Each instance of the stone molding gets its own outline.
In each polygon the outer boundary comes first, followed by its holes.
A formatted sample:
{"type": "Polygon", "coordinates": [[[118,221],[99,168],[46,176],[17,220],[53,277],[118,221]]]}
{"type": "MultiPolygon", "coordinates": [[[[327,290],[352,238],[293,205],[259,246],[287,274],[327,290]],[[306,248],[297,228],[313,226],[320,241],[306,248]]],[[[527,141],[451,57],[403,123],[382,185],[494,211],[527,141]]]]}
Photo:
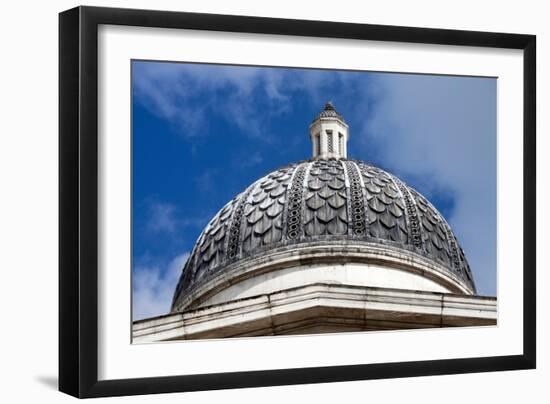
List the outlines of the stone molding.
{"type": "Polygon", "coordinates": [[[143,343],[187,339],[240,337],[247,336],[304,334],[333,332],[387,330],[414,328],[428,328],[462,326],[478,326],[495,325],[497,320],[497,298],[383,288],[363,287],[319,283],[251,297],[134,322],[132,332],[132,343],[143,343]]]}
{"type": "MultiPolygon", "coordinates": [[[[290,246],[268,251],[263,255],[248,258],[237,262],[220,272],[213,272],[196,283],[192,289],[187,292],[185,298],[179,299],[179,305],[173,308],[173,312],[180,311],[199,306],[209,298],[230,286],[249,278],[269,272],[301,265],[316,264],[353,263],[376,264],[417,274],[432,280],[441,285],[452,293],[472,295],[475,291],[460,277],[450,272],[443,266],[416,253],[387,245],[376,243],[356,242],[351,243],[343,240],[329,243],[321,241],[307,245],[290,246]]],[[[406,284],[402,288],[407,289],[406,284]]]]}

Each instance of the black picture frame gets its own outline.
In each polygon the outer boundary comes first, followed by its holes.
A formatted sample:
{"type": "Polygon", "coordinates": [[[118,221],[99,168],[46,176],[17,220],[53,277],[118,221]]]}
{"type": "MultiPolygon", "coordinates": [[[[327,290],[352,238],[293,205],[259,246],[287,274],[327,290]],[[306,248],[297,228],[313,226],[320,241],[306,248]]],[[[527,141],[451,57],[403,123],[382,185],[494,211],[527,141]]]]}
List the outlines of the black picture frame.
{"type": "Polygon", "coordinates": [[[403,27],[318,21],[144,10],[87,7],[78,7],[59,14],[59,288],[59,391],[78,397],[97,397],[313,383],[525,369],[536,368],[536,198],[536,36],[528,35],[403,27]],[[225,373],[191,374],[177,376],[98,381],[98,372],[98,121],[98,28],[100,24],[317,37],[447,45],[456,45],[523,50],[524,71],[523,84],[523,167],[524,173],[523,204],[523,354],[506,356],[288,369],[225,373]]]}

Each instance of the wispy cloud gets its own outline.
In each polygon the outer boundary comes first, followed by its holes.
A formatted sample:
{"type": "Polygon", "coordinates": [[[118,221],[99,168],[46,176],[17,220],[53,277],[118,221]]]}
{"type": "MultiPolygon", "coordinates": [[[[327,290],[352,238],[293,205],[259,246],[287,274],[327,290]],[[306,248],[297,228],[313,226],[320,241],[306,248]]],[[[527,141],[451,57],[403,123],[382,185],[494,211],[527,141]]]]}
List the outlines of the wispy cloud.
{"type": "Polygon", "coordinates": [[[165,233],[170,235],[175,233],[185,227],[191,226],[200,228],[205,225],[209,218],[210,217],[183,217],[178,208],[175,204],[171,203],[153,200],[148,202],[149,207],[148,210],[149,215],[146,224],[147,230],[153,234],[165,233]]]}
{"type": "Polygon", "coordinates": [[[143,266],[138,266],[134,268],[132,280],[132,294],[133,321],[137,320],[165,314],[169,312],[174,290],[177,283],[183,267],[189,255],[187,252],[177,256],[164,265],[160,264],[143,266]]]}
{"type": "Polygon", "coordinates": [[[246,155],[239,155],[234,161],[234,165],[242,169],[247,169],[261,164],[265,160],[260,152],[256,151],[246,155]]]}
{"type": "MultiPolygon", "coordinates": [[[[327,88],[327,73],[286,69],[206,65],[198,64],[160,63],[135,62],[133,66],[133,88],[137,100],[155,114],[174,124],[181,134],[189,137],[207,133],[209,120],[213,116],[221,117],[231,124],[236,125],[243,133],[268,141],[269,137],[265,136],[265,130],[271,118],[286,114],[293,109],[292,97],[297,91],[306,92],[315,100],[323,97],[323,88],[327,88]]],[[[341,79],[335,73],[331,81],[341,79]]]]}
{"type": "Polygon", "coordinates": [[[219,177],[219,173],[215,170],[207,169],[197,176],[194,180],[197,188],[202,194],[206,194],[215,192],[217,183],[217,178],[219,177]]]}
{"type": "Polygon", "coordinates": [[[166,203],[156,201],[149,204],[149,217],[147,224],[148,229],[154,233],[165,232],[172,233],[177,229],[178,221],[175,215],[176,210],[176,206],[170,203],[166,203]]]}

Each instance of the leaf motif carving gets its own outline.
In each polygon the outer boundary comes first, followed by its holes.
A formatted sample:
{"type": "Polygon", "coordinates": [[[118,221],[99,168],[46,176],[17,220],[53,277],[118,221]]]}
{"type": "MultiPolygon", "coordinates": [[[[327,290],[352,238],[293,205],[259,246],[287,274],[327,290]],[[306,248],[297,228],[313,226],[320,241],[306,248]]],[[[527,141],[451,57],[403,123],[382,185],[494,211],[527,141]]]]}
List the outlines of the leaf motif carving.
{"type": "Polygon", "coordinates": [[[368,205],[373,211],[377,213],[381,213],[385,211],[386,210],[386,206],[380,202],[378,198],[374,197],[371,201],[369,201],[368,205]]]}
{"type": "Polygon", "coordinates": [[[317,191],[321,189],[325,186],[325,182],[321,181],[318,177],[315,177],[315,178],[309,181],[308,184],[309,190],[313,191],[317,191]]]}
{"type": "Polygon", "coordinates": [[[387,209],[397,218],[399,218],[403,216],[403,209],[399,207],[400,206],[396,203],[394,203],[387,209]]]}
{"type": "Polygon", "coordinates": [[[377,186],[371,182],[370,181],[365,183],[365,186],[369,192],[377,194],[381,192],[381,188],[377,186]]]}
{"type": "Polygon", "coordinates": [[[329,206],[336,210],[338,210],[344,206],[347,202],[346,198],[341,195],[340,193],[336,192],[332,195],[332,196],[328,198],[328,202],[329,206]]]}
{"type": "Polygon", "coordinates": [[[283,211],[283,205],[278,201],[274,201],[274,202],[265,213],[270,219],[272,219],[276,217],[282,213],[283,211]]]}
{"type": "Polygon", "coordinates": [[[320,196],[320,197],[326,200],[334,194],[334,191],[328,188],[330,187],[326,186],[316,193],[320,196]]]}
{"type": "Polygon", "coordinates": [[[340,190],[344,188],[345,186],[345,182],[342,180],[336,177],[334,177],[328,184],[329,187],[334,190],[340,190]]]}
{"type": "Polygon", "coordinates": [[[286,187],[281,184],[279,184],[272,192],[271,190],[270,197],[273,198],[277,198],[283,195],[286,191],[286,187]]]}
{"type": "Polygon", "coordinates": [[[347,234],[347,197],[345,191],[345,180],[343,167],[341,161],[324,161],[320,160],[315,162],[309,172],[308,191],[305,200],[306,209],[304,213],[304,231],[307,236],[318,236],[336,234],[347,234]]]}
{"type": "Polygon", "coordinates": [[[255,196],[253,196],[252,201],[253,204],[257,204],[263,202],[268,196],[268,194],[267,193],[262,191],[262,192],[255,196]]]}
{"type": "Polygon", "coordinates": [[[452,267],[453,263],[453,251],[450,239],[449,241],[444,223],[435,209],[423,196],[413,190],[411,191],[415,198],[422,224],[422,235],[427,253],[434,257],[444,265],[452,267]]]}
{"type": "Polygon", "coordinates": [[[256,223],[263,218],[263,214],[258,207],[255,207],[253,211],[251,212],[247,218],[247,222],[252,225],[256,223]]]}
{"type": "Polygon", "coordinates": [[[280,241],[282,237],[282,214],[284,209],[284,205],[292,176],[292,172],[296,169],[296,165],[278,171],[269,175],[268,181],[262,182],[258,190],[253,193],[252,201],[245,206],[245,212],[248,212],[243,233],[242,242],[242,248],[244,253],[251,253],[258,247],[263,245],[280,241]]]}
{"type": "Polygon", "coordinates": [[[270,198],[271,197],[266,197],[259,206],[259,207],[261,210],[265,210],[272,206],[276,201],[275,200],[270,198]]]}
{"type": "Polygon", "coordinates": [[[405,213],[405,205],[396,184],[392,180],[388,174],[381,170],[371,166],[358,162],[357,164],[361,171],[365,187],[367,206],[367,219],[368,233],[373,237],[403,243],[407,243],[409,238],[405,213]]]}
{"type": "Polygon", "coordinates": [[[347,229],[347,225],[344,221],[340,220],[339,216],[336,216],[335,219],[330,221],[327,226],[328,233],[332,235],[342,235],[346,233],[347,229]]]}
{"type": "Polygon", "coordinates": [[[316,210],[320,208],[325,205],[325,201],[321,198],[319,196],[317,193],[313,193],[310,197],[306,199],[306,203],[307,207],[311,209],[316,210]]]}
{"type": "Polygon", "coordinates": [[[382,224],[386,227],[390,229],[396,226],[397,222],[395,218],[386,210],[386,211],[379,216],[379,219],[382,224]]]}

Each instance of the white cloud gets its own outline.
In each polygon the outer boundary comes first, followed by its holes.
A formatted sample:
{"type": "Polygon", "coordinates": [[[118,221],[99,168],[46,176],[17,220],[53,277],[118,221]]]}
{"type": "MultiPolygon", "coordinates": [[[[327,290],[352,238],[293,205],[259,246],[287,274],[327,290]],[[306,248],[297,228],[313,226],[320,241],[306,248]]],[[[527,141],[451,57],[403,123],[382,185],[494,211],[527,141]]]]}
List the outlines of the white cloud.
{"type": "Polygon", "coordinates": [[[172,204],[168,203],[155,201],[151,203],[149,207],[150,215],[147,224],[148,229],[154,233],[165,232],[172,233],[176,230],[177,224],[177,220],[175,216],[176,207],[172,204]]]}
{"type": "Polygon", "coordinates": [[[367,121],[364,128],[360,129],[363,150],[367,151],[373,142],[377,145],[378,157],[388,163],[388,168],[417,179],[429,198],[439,192],[444,191],[453,195],[454,207],[448,220],[464,249],[474,274],[479,293],[496,294],[496,98],[496,81],[481,78],[455,79],[447,77],[379,75],[377,82],[382,90],[373,118],[367,121]]]}
{"type": "Polygon", "coordinates": [[[305,91],[315,100],[321,97],[323,88],[327,86],[326,73],[310,71],[305,74],[301,71],[285,69],[261,68],[242,66],[238,68],[234,66],[172,63],[149,63],[141,62],[134,65],[133,80],[135,95],[142,104],[155,114],[171,122],[184,136],[195,136],[205,133],[208,129],[208,114],[218,114],[247,134],[254,137],[269,140],[265,133],[266,125],[272,117],[281,115],[293,109],[292,96],[296,90],[305,91]]]}
{"type": "Polygon", "coordinates": [[[165,314],[169,312],[174,291],[183,267],[189,255],[187,252],[177,256],[164,266],[160,265],[139,266],[134,269],[132,276],[132,294],[133,321],[137,320],[165,314]]]}
{"type": "Polygon", "coordinates": [[[173,234],[185,227],[193,227],[200,228],[206,224],[210,217],[194,217],[180,218],[181,215],[176,205],[171,203],[152,200],[147,202],[149,211],[148,212],[149,215],[146,224],[146,230],[155,235],[161,233],[173,234]]]}

